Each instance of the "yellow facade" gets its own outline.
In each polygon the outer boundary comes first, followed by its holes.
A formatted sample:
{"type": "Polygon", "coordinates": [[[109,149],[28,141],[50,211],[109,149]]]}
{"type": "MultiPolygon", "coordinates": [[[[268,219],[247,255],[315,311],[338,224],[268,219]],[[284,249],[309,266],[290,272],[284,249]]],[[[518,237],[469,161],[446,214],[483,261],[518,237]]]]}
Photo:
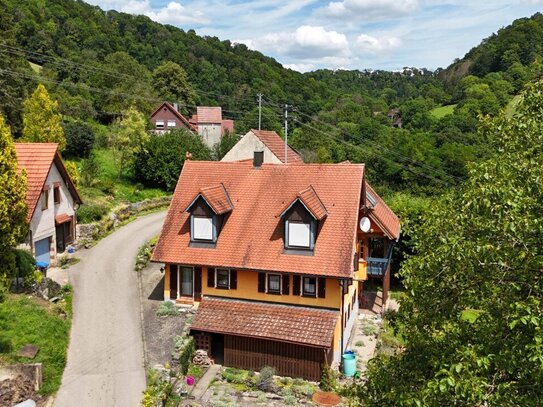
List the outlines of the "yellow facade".
{"type": "Polygon", "coordinates": [[[208,295],[242,299],[308,306],[340,309],[341,305],[341,294],[339,280],[330,278],[326,279],[326,293],[325,298],[312,298],[299,295],[292,295],[292,276],[290,282],[290,295],[281,295],[258,292],[258,272],[254,271],[237,270],[237,289],[232,289],[228,290],[209,287],[206,286],[208,269],[205,266],[202,271],[202,295],[208,295]]]}

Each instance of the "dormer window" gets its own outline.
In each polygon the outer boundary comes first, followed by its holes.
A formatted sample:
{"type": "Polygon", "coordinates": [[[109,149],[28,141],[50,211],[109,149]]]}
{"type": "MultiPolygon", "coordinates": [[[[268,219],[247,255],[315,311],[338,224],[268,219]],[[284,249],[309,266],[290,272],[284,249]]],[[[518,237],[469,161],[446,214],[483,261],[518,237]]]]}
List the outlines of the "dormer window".
{"type": "Polygon", "coordinates": [[[190,223],[191,243],[196,243],[213,244],[217,242],[221,227],[224,221],[224,216],[233,209],[232,203],[223,185],[219,184],[217,186],[201,189],[185,211],[190,213],[190,223]]]}
{"type": "Polygon", "coordinates": [[[295,198],[283,209],[279,216],[284,220],[285,232],[285,249],[300,250],[314,250],[319,222],[323,222],[327,215],[326,209],[318,196],[312,186],[311,186],[297,194],[295,198]]]}

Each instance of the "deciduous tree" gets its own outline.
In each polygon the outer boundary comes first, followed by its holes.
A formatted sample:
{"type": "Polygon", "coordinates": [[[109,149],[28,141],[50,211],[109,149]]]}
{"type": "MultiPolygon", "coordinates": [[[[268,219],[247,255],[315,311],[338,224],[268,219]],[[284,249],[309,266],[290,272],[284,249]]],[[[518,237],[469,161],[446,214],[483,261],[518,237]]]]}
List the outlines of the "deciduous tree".
{"type": "Polygon", "coordinates": [[[154,87],[159,96],[165,100],[179,103],[181,108],[185,108],[186,105],[195,105],[196,95],[189,81],[188,80],[186,71],[179,65],[171,61],[167,61],[155,69],[152,74],[154,87]]]}
{"type": "Polygon", "coordinates": [[[27,232],[27,207],[25,199],[26,195],[26,174],[18,172],[17,167],[17,158],[9,128],[5,122],[4,118],[0,114],[0,266],[0,302],[2,299],[2,294],[5,290],[7,278],[11,276],[15,268],[15,257],[12,248],[17,245],[27,232]]]}
{"type": "Polygon", "coordinates": [[[51,99],[45,87],[40,83],[33,94],[23,104],[23,140],[30,142],[41,142],[58,143],[60,152],[64,150],[66,146],[66,141],[61,123],[62,123],[62,116],[59,111],[58,102],[51,99]]]}

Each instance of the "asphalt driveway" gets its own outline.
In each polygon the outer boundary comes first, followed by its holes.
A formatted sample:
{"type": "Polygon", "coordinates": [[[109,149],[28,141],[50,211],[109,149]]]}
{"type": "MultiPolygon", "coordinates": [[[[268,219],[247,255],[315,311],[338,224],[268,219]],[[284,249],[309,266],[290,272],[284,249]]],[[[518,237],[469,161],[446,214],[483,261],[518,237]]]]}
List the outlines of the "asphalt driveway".
{"type": "Polygon", "coordinates": [[[70,281],[74,288],[74,310],[67,364],[60,389],[55,402],[55,407],[133,407],[139,405],[145,385],[145,376],[138,282],[134,269],[135,257],[140,246],[146,241],[160,232],[166,212],[159,212],[142,217],[128,224],[99,242],[96,246],[88,250],[82,249],[77,255],[82,261],[69,269],[70,281]]]}

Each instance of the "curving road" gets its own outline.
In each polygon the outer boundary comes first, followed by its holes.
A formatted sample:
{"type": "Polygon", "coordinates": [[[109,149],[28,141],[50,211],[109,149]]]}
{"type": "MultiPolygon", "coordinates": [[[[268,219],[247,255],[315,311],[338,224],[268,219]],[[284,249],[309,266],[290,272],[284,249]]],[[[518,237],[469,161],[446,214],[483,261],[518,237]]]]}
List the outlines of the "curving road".
{"type": "Polygon", "coordinates": [[[82,261],[70,268],[70,281],[74,288],[74,310],[67,364],[55,403],[55,407],[134,407],[139,405],[145,385],[145,377],[138,282],[134,269],[135,258],[139,247],[152,237],[160,232],[165,216],[165,211],[144,216],[130,223],[102,240],[94,247],[88,250],[82,249],[78,254],[82,261]]]}

